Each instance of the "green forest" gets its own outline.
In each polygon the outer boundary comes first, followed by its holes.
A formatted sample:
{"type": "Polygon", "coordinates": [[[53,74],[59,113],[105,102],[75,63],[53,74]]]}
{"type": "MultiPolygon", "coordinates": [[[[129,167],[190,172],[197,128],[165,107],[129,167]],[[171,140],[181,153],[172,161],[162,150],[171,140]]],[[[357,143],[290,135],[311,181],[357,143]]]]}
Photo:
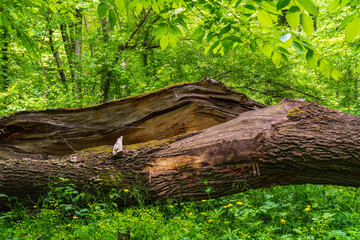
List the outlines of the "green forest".
{"type": "MultiPolygon", "coordinates": [[[[315,102],[329,108],[360,116],[360,57],[360,0],[334,0],[153,0],[0,0],[0,118],[20,111],[71,108],[77,109],[154,91],[173,84],[199,81],[205,76],[219,81],[252,99],[270,106],[277,104],[284,98],[315,102]]],[[[213,199],[211,186],[204,180],[203,189],[209,197],[200,201],[182,202],[169,199],[167,204],[156,202],[149,204],[137,189],[113,189],[108,192],[100,188],[79,190],[69,179],[58,179],[37,202],[33,201],[31,206],[19,199],[0,193],[0,198],[7,198],[8,205],[0,214],[0,239],[360,239],[360,200],[357,188],[329,185],[295,185],[253,189],[233,195],[213,199]],[[137,204],[127,206],[126,199],[137,199],[137,204]]]]}

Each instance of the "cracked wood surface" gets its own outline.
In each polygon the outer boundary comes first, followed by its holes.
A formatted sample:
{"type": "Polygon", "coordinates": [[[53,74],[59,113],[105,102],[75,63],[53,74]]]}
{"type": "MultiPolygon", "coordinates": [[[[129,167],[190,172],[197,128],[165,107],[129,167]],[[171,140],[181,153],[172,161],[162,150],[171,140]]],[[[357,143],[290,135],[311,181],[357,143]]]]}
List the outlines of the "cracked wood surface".
{"type": "Polygon", "coordinates": [[[124,144],[132,144],[167,138],[193,131],[200,130],[231,120],[243,112],[267,106],[250,99],[246,95],[237,92],[214,80],[205,77],[201,81],[193,83],[184,83],[175,85],[149,93],[80,109],[59,109],[39,111],[24,111],[0,118],[0,159],[21,158],[47,159],[67,155],[82,149],[102,145],[114,144],[120,136],[124,136],[124,144]]]}

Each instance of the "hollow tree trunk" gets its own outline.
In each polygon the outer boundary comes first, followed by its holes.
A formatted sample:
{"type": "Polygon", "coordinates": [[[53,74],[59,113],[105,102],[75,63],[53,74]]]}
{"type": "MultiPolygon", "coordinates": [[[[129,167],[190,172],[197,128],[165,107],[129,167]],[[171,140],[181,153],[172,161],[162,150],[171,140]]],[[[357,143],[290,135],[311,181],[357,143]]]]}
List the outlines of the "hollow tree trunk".
{"type": "MultiPolygon", "coordinates": [[[[332,184],[352,186],[360,186],[360,128],[360,118],[355,116],[326,108],[313,102],[310,103],[285,99],[277,105],[244,112],[234,119],[194,132],[185,131],[184,135],[157,141],[128,145],[122,156],[116,157],[111,154],[112,146],[99,146],[57,159],[39,160],[35,158],[4,159],[0,161],[0,192],[13,196],[21,196],[28,195],[33,198],[38,197],[41,190],[45,188],[51,178],[65,177],[78,186],[96,184],[104,189],[117,188],[139,189],[150,201],[171,198],[186,200],[199,200],[207,197],[205,180],[212,189],[210,193],[212,198],[243,191],[250,188],[259,188],[274,185],[281,185],[311,183],[318,184],[332,184]]],[[[223,113],[235,108],[242,109],[251,109],[245,102],[252,102],[252,108],[261,107],[258,103],[253,102],[242,95],[237,95],[241,100],[236,101],[228,95],[220,94],[218,89],[229,91],[226,87],[208,79],[198,83],[181,85],[182,89],[191,87],[193,98],[211,86],[209,99],[218,101],[217,110],[221,108],[223,113]],[[220,102],[219,95],[228,100],[220,102]],[[228,105],[221,105],[227,101],[228,105]]],[[[171,92],[177,88],[171,87],[139,98],[154,98],[165,104],[162,94],[171,92]]],[[[32,113],[38,115],[51,112],[26,112],[1,119],[0,126],[5,126],[11,119],[32,113]]],[[[159,115],[168,120],[162,123],[172,131],[171,119],[182,115],[175,110],[171,115],[159,115]]],[[[208,116],[208,119],[218,118],[219,114],[208,116]]],[[[152,122],[153,131],[160,126],[152,122]]],[[[191,114],[188,119],[202,115],[191,114]]],[[[157,137],[153,135],[152,140],[168,136],[157,137]]],[[[104,141],[98,141],[97,145],[103,145],[104,141]]],[[[2,139],[0,146],[5,146],[2,139]]],[[[68,116],[74,112],[68,111],[68,116]]],[[[183,91],[180,96],[185,97],[183,91]]],[[[112,108],[113,115],[116,108],[112,108]]],[[[130,131],[140,129],[126,129],[130,131]]],[[[128,137],[124,135],[125,142],[128,137]]],[[[144,100],[139,102],[144,104],[144,100]]]]}

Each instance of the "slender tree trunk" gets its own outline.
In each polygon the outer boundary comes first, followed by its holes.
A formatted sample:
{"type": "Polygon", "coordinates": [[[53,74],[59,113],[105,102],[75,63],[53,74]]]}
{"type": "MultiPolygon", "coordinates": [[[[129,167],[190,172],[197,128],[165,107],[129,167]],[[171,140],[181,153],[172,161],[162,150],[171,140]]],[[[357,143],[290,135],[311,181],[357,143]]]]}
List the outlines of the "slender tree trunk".
{"type": "Polygon", "coordinates": [[[74,49],[74,45],[69,36],[68,28],[66,24],[62,23],[60,25],[60,30],[63,42],[69,65],[71,78],[72,78],[73,82],[76,80],[74,80],[75,72],[75,65],[74,61],[75,57],[74,49]]]}
{"type": "MultiPolygon", "coordinates": [[[[260,105],[241,95],[236,99],[234,93],[215,82],[211,83],[207,80],[196,84],[182,85],[182,90],[173,87],[149,95],[137,103],[130,101],[127,106],[135,107],[140,103],[145,104],[141,112],[149,111],[148,104],[155,104],[149,99],[155,99],[164,104],[170,93],[174,90],[179,98],[187,97],[198,103],[203,101],[215,103],[213,110],[217,109],[221,114],[211,115],[206,119],[214,119],[234,108],[243,109],[243,113],[232,119],[205,129],[188,133],[173,138],[126,146],[121,155],[111,155],[112,146],[101,146],[83,151],[58,159],[41,160],[34,158],[5,159],[0,161],[0,192],[12,196],[29,196],[33,199],[37,198],[42,190],[46,188],[50,179],[61,177],[67,178],[78,187],[91,184],[101,186],[105,191],[112,188],[123,189],[138,189],[151,202],[155,200],[165,201],[169,198],[183,200],[181,201],[207,199],[206,187],[211,187],[210,197],[218,197],[251,189],[277,185],[300,184],[308,183],[317,184],[333,184],[360,187],[360,117],[329,109],[313,102],[310,103],[285,99],[275,106],[251,110],[249,103],[260,105]],[[209,90],[210,95],[201,95],[209,90]],[[208,185],[203,184],[206,179],[208,185]],[[220,101],[219,97],[227,102],[220,101]]],[[[24,120],[30,112],[7,117],[0,122],[7,138],[18,133],[20,138],[26,137],[23,133],[17,132],[15,127],[25,123],[30,126],[30,122],[24,120]]],[[[174,112],[169,115],[158,115],[166,121],[157,126],[159,118],[150,125],[157,129],[164,125],[172,132],[172,120],[176,117],[191,119],[196,123],[196,117],[204,116],[204,111],[200,114],[196,111],[192,114],[174,112]]],[[[83,109],[68,112],[69,115],[77,111],[86,119],[87,112],[83,109]]],[[[0,140],[0,146],[8,146],[7,142],[0,140]]],[[[47,112],[37,112],[39,117],[47,112]]],[[[130,196],[126,202],[135,201],[130,196]]],[[[103,120],[109,116],[100,115],[103,120]]],[[[106,108],[104,104],[98,110],[106,108]]]]}
{"type": "Polygon", "coordinates": [[[77,97],[79,102],[79,106],[82,106],[82,66],[81,62],[82,54],[82,10],[80,9],[76,9],[76,16],[77,22],[75,23],[74,36],[72,41],[74,42],[74,50],[75,64],[76,62],[75,69],[74,77],[75,83],[75,88],[77,93],[77,97]]]}
{"type": "Polygon", "coordinates": [[[3,43],[1,50],[2,54],[2,64],[1,68],[2,80],[2,90],[5,91],[8,87],[9,84],[8,79],[8,74],[9,66],[8,68],[9,62],[8,51],[9,45],[7,29],[4,26],[3,28],[3,34],[2,39],[3,39],[2,43],[3,43]]]}
{"type": "MultiPolygon", "coordinates": [[[[110,87],[110,84],[112,80],[112,76],[113,74],[111,68],[113,66],[109,66],[109,64],[106,59],[104,59],[101,72],[102,72],[102,84],[101,82],[102,90],[102,94],[101,101],[103,102],[107,101],[110,87]]],[[[103,35],[102,40],[106,46],[107,45],[108,45],[110,33],[110,26],[107,18],[105,17],[99,21],[101,21],[102,36],[103,35]]]]}
{"type": "Polygon", "coordinates": [[[53,40],[53,29],[49,28],[49,40],[50,48],[51,50],[57,65],[57,67],[61,81],[61,82],[65,84],[66,82],[66,76],[62,67],[62,64],[59,52],[58,50],[55,50],[55,48],[53,40]]]}

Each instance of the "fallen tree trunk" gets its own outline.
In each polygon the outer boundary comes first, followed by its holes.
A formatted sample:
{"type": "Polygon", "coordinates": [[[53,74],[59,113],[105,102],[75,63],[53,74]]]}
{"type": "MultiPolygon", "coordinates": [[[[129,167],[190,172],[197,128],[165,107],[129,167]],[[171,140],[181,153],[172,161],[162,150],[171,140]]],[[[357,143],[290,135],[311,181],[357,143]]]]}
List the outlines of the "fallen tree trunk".
{"type": "Polygon", "coordinates": [[[331,184],[351,186],[360,186],[359,162],[360,146],[360,117],[329,109],[317,104],[285,99],[277,105],[246,112],[231,120],[206,129],[171,138],[126,146],[123,156],[115,157],[111,154],[112,146],[102,146],[89,149],[61,158],[44,160],[25,158],[0,160],[0,192],[12,196],[21,196],[28,195],[35,200],[46,186],[51,178],[64,177],[79,187],[86,185],[98,185],[105,189],[116,188],[139,189],[150,200],[163,200],[170,198],[185,200],[199,200],[207,197],[205,180],[212,189],[210,193],[211,197],[218,197],[246,190],[250,188],[259,188],[274,185],[281,185],[311,183],[316,184],[331,184]]]}

